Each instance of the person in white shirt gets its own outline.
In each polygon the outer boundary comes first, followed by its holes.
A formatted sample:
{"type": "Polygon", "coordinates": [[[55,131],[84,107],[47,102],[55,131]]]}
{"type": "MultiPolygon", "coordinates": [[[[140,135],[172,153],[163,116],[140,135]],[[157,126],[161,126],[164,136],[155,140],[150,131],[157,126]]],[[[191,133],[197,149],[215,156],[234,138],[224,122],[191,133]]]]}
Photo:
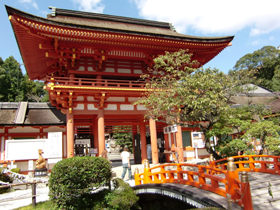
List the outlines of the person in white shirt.
{"type": "Polygon", "coordinates": [[[122,177],[123,180],[126,174],[127,169],[128,170],[129,176],[129,180],[132,180],[131,168],[130,161],[130,154],[129,154],[127,145],[125,145],[124,150],[121,154],[122,162],[123,170],[121,178],[122,177]]]}

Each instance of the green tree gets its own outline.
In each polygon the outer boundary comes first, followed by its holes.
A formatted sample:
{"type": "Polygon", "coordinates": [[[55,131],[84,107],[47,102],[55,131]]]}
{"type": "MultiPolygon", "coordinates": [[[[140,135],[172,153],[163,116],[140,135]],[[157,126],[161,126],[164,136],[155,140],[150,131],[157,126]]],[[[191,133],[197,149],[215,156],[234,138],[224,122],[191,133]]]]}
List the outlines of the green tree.
{"type": "Polygon", "coordinates": [[[113,137],[116,141],[116,145],[120,145],[123,149],[125,145],[127,145],[130,152],[133,153],[133,151],[132,134],[128,132],[127,131],[128,128],[130,131],[131,127],[129,126],[114,126],[113,131],[113,137]]]}
{"type": "Polygon", "coordinates": [[[40,102],[48,102],[48,96],[47,91],[43,89],[44,83],[41,81],[30,81],[27,74],[23,75],[19,63],[15,60],[13,56],[8,57],[4,62],[0,56],[0,101],[5,102],[31,101],[40,102]]]}
{"type": "MultiPolygon", "coordinates": [[[[219,122],[214,125],[212,129],[208,133],[208,135],[216,136],[219,137],[219,142],[215,149],[222,155],[229,156],[233,156],[238,155],[238,151],[245,151],[246,154],[251,154],[252,152],[253,145],[251,144],[252,138],[256,138],[256,135],[252,136],[251,134],[253,130],[257,130],[262,133],[264,127],[259,127],[257,122],[263,121],[263,117],[270,114],[270,110],[265,107],[261,105],[242,105],[244,106],[229,109],[228,112],[220,116],[219,122]],[[232,135],[228,134],[236,134],[238,138],[232,139],[232,135]]],[[[269,135],[268,133],[265,134],[269,135]]]]}
{"type": "Polygon", "coordinates": [[[267,119],[263,119],[258,122],[252,123],[250,127],[246,132],[244,136],[245,138],[250,139],[252,138],[259,139],[261,143],[262,149],[266,149],[271,152],[275,155],[279,155],[280,153],[280,147],[279,149],[280,141],[279,135],[280,129],[279,124],[276,124],[272,121],[267,119]]]}
{"type": "MultiPolygon", "coordinates": [[[[143,75],[147,82],[146,87],[147,90],[144,96],[134,104],[143,104],[147,109],[147,116],[159,121],[163,121],[172,124],[174,123],[189,127],[198,127],[205,134],[205,146],[207,151],[217,159],[220,157],[211,145],[209,132],[215,124],[220,122],[231,108],[229,103],[230,97],[238,91],[241,91],[242,86],[238,86],[243,82],[228,76],[216,69],[196,69],[197,62],[190,59],[192,55],[188,54],[185,50],[173,53],[167,53],[154,59],[155,64],[153,69],[149,69],[150,74],[143,75]]],[[[248,71],[246,78],[250,76],[248,71]]]]}
{"type": "Polygon", "coordinates": [[[254,84],[258,84],[267,89],[274,91],[279,91],[280,89],[279,79],[280,59],[280,50],[272,46],[264,46],[264,47],[252,53],[249,53],[240,58],[236,63],[232,71],[229,71],[229,74],[232,75],[236,74],[241,79],[244,72],[250,71],[254,70],[257,80],[251,80],[254,84]]]}
{"type": "Polygon", "coordinates": [[[2,64],[0,68],[0,100],[3,101],[7,101],[11,102],[18,101],[22,101],[24,100],[25,90],[23,87],[23,82],[24,78],[22,72],[20,68],[20,64],[15,60],[13,56],[11,56],[5,60],[2,64]]]}

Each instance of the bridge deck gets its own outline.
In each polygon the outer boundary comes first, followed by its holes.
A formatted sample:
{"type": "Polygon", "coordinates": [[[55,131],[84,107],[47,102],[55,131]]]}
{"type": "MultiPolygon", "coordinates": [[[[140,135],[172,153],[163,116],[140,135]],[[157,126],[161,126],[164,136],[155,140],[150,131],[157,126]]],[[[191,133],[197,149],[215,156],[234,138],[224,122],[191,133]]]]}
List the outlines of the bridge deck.
{"type": "Polygon", "coordinates": [[[251,172],[250,174],[249,172],[249,180],[251,188],[251,192],[254,209],[255,210],[279,210],[280,208],[280,176],[266,173],[251,172]],[[268,183],[270,182],[272,186],[271,188],[273,196],[273,198],[269,195],[268,190],[268,183]]]}

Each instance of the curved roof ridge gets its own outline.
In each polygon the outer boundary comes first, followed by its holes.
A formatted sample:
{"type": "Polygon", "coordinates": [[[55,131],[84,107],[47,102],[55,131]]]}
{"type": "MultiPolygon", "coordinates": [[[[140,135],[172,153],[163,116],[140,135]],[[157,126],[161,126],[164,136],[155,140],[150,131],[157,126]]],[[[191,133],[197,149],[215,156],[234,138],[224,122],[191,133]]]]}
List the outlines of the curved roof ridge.
{"type": "Polygon", "coordinates": [[[150,20],[134,18],[121,16],[111,15],[99,13],[88,12],[73,10],[63,9],[49,6],[51,7],[48,8],[52,9],[52,16],[60,15],[87,18],[91,19],[91,18],[110,21],[118,22],[135,24],[140,25],[152,26],[157,27],[171,29],[170,24],[171,23],[166,22],[150,20]]]}

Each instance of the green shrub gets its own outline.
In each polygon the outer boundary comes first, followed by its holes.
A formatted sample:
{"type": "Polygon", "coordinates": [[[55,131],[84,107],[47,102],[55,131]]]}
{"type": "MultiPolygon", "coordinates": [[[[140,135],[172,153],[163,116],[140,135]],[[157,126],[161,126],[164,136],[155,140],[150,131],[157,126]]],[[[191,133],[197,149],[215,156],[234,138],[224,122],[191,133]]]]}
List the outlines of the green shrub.
{"type": "Polygon", "coordinates": [[[19,175],[20,171],[20,168],[14,168],[10,170],[11,172],[18,173],[19,175]]]}
{"type": "Polygon", "coordinates": [[[13,182],[13,178],[8,175],[9,174],[3,173],[2,174],[2,170],[6,168],[1,167],[3,168],[0,168],[0,181],[12,183],[13,182]]]}
{"type": "MultiPolygon", "coordinates": [[[[11,177],[7,174],[6,173],[2,173],[2,170],[5,168],[0,168],[0,181],[11,183],[13,182],[13,178],[11,177]]],[[[7,192],[11,189],[9,188],[2,188],[4,189],[0,189],[0,194],[7,192]]]]}
{"type": "Polygon", "coordinates": [[[110,163],[106,159],[97,157],[75,157],[67,159],[64,159],[56,164],[53,169],[49,181],[49,194],[50,198],[58,208],[65,209],[81,209],[92,208],[97,202],[95,198],[97,196],[101,196],[100,193],[92,193],[93,189],[95,189],[104,186],[109,186],[112,173],[110,163]]]}
{"type": "Polygon", "coordinates": [[[118,178],[116,179],[114,179],[113,182],[115,190],[107,195],[106,197],[105,195],[105,199],[109,209],[116,210],[121,210],[138,209],[137,206],[138,208],[137,200],[138,202],[139,198],[135,193],[128,183],[124,182],[122,179],[118,178]]]}

